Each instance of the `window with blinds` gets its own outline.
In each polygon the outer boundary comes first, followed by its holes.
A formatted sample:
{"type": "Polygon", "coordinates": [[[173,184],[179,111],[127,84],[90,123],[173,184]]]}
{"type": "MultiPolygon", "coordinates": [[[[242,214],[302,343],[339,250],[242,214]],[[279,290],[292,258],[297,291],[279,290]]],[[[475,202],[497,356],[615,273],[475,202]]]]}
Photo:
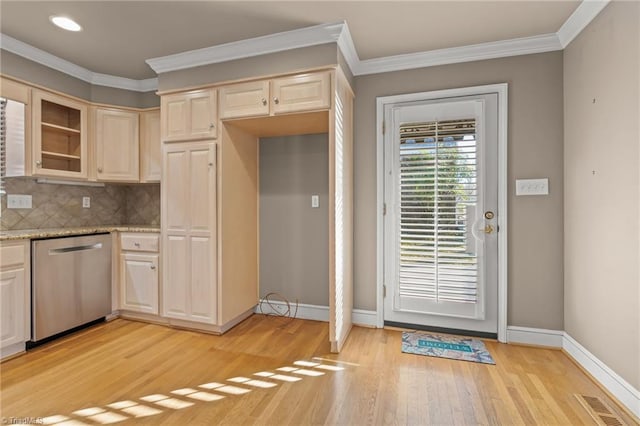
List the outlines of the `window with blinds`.
{"type": "Polygon", "coordinates": [[[6,161],[6,114],[7,100],[3,98],[0,98],[0,194],[4,194],[5,192],[6,161]]]}
{"type": "Polygon", "coordinates": [[[478,198],[476,120],[468,119],[401,124],[400,131],[399,167],[400,171],[399,212],[399,296],[423,299],[436,302],[478,303],[478,260],[475,246],[476,242],[470,230],[475,221],[475,210],[478,198]]]}

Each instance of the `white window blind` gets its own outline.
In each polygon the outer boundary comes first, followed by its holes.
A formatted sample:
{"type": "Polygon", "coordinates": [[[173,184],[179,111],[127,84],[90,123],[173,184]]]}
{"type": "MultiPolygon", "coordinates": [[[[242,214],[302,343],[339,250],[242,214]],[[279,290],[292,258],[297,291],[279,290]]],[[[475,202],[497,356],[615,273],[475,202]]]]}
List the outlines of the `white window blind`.
{"type": "Polygon", "coordinates": [[[0,194],[4,194],[5,192],[6,161],[6,130],[7,132],[6,123],[6,112],[7,100],[3,98],[0,98],[0,194]]]}
{"type": "Polygon", "coordinates": [[[399,252],[399,291],[401,296],[425,299],[436,302],[478,303],[478,261],[475,248],[475,240],[470,233],[475,221],[474,214],[477,202],[477,159],[476,120],[472,119],[408,123],[400,126],[400,231],[398,235],[399,252]]]}

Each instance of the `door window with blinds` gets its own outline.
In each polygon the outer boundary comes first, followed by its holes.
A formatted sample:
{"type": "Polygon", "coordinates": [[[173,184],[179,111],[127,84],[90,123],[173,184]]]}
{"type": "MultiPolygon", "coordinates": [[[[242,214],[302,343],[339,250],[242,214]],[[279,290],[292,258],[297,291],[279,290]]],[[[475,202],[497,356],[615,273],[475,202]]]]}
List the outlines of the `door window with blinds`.
{"type": "Polygon", "coordinates": [[[483,238],[477,231],[483,208],[482,147],[482,102],[472,101],[422,106],[414,109],[405,108],[394,113],[392,160],[389,190],[393,195],[389,213],[393,230],[385,243],[393,246],[393,278],[392,292],[393,310],[403,312],[484,320],[484,295],[483,238]]]}

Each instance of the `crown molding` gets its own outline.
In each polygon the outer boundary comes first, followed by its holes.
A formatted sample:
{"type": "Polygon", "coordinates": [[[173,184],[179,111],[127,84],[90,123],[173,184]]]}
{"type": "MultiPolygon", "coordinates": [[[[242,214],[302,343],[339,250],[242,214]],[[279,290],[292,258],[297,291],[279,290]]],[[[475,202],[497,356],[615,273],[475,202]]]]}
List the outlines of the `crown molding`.
{"type": "Polygon", "coordinates": [[[581,3],[557,32],[558,37],[563,49],[568,46],[571,42],[608,4],[610,0],[583,0],[581,3]]]}
{"type": "Polygon", "coordinates": [[[0,33],[0,48],[40,64],[56,70],[86,82],[90,82],[93,73],[86,69],[42,50],[4,34],[0,33]]]}
{"type": "Polygon", "coordinates": [[[153,78],[141,80],[136,80],[110,75],[98,73],[93,73],[90,83],[96,85],[104,86],[134,91],[143,92],[155,91],[158,87],[158,78],[153,78]]]}
{"type": "Polygon", "coordinates": [[[138,80],[104,74],[96,73],[23,42],[13,38],[5,34],[0,33],[0,48],[7,51],[63,73],[91,84],[134,91],[143,92],[157,90],[157,78],[142,80],[138,80]]]}
{"type": "MultiPolygon", "coordinates": [[[[365,60],[360,61],[346,21],[319,25],[180,53],[146,60],[147,64],[158,74],[205,65],[317,45],[336,42],[354,76],[372,74],[450,64],[562,50],[605,8],[610,0],[584,0],[556,33],[501,41],[365,60]]],[[[157,90],[158,78],[138,80],[93,72],[0,32],[0,48],[91,84],[141,92],[157,90]]]]}
{"type": "Polygon", "coordinates": [[[347,23],[343,22],[323,24],[264,36],[193,50],[171,55],[146,60],[147,64],[158,74],[200,66],[223,62],[283,51],[323,44],[338,41],[347,23]]]}
{"type": "Polygon", "coordinates": [[[522,55],[562,50],[560,42],[556,34],[547,34],[538,36],[484,43],[480,44],[414,53],[360,61],[357,70],[354,74],[361,75],[381,73],[450,64],[522,55]]]}
{"type": "Polygon", "coordinates": [[[341,33],[337,41],[338,46],[345,60],[349,66],[353,75],[356,75],[359,70],[361,62],[358,55],[349,30],[347,23],[345,22],[341,33]]]}

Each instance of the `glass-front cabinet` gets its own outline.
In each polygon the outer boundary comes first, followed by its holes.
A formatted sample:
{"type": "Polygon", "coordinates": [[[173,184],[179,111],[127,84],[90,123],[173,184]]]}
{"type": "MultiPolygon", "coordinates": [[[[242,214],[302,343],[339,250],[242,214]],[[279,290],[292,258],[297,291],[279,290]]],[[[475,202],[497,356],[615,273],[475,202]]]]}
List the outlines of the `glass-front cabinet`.
{"type": "Polygon", "coordinates": [[[37,90],[33,90],[33,173],[37,176],[44,176],[74,178],[83,179],[87,177],[87,105],[71,99],[37,90]]]}

